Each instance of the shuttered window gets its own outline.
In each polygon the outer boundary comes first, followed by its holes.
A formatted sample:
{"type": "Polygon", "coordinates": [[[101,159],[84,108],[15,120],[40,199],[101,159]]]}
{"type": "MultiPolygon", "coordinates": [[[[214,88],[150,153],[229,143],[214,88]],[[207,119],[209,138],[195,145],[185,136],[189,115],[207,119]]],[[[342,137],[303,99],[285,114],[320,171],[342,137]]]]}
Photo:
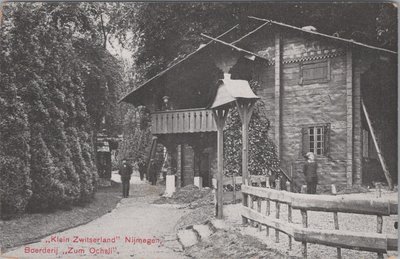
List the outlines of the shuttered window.
{"type": "Polygon", "coordinates": [[[304,156],[307,152],[312,152],[317,155],[325,156],[329,156],[330,134],[330,124],[325,124],[321,125],[313,125],[307,126],[302,128],[302,142],[301,155],[304,156]]]}
{"type": "Polygon", "coordinates": [[[316,61],[304,63],[301,63],[300,68],[300,83],[301,85],[317,83],[321,83],[328,82],[330,79],[330,64],[329,60],[319,60],[321,61],[316,61]]]}

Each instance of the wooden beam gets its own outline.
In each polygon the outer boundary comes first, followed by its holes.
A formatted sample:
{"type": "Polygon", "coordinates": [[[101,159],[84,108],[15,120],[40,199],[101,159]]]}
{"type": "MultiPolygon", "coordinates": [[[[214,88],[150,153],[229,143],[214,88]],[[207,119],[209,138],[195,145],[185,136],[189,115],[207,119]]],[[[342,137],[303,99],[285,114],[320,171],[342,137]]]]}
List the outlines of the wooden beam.
{"type": "Polygon", "coordinates": [[[347,43],[356,45],[368,48],[385,52],[392,54],[397,54],[397,52],[386,49],[373,46],[354,41],[353,39],[347,39],[321,33],[320,32],[303,29],[299,27],[294,26],[287,24],[265,19],[252,16],[248,16],[249,18],[261,21],[267,22],[288,28],[300,31],[311,34],[316,35],[335,40],[341,41],[347,43]]]}
{"type": "Polygon", "coordinates": [[[397,250],[397,239],[396,235],[388,235],[370,232],[360,232],[341,230],[337,230],[317,229],[307,228],[308,224],[306,214],[303,220],[303,227],[297,224],[289,223],[282,220],[267,216],[257,212],[248,207],[241,207],[241,214],[248,219],[250,219],[273,228],[293,237],[297,241],[302,242],[319,244],[323,245],[353,249],[360,249],[365,251],[378,252],[385,252],[388,250],[397,250]]]}
{"type": "Polygon", "coordinates": [[[241,119],[242,123],[242,176],[243,182],[247,179],[249,178],[248,169],[248,133],[249,123],[253,112],[255,100],[236,100],[237,109],[241,119]]]}
{"type": "Polygon", "coordinates": [[[229,43],[226,42],[201,33],[201,36],[205,37],[214,41],[220,43],[224,45],[226,45],[240,52],[244,52],[244,53],[252,55],[259,58],[263,60],[267,60],[268,62],[268,59],[266,58],[249,51],[238,47],[229,43]]]}
{"type": "Polygon", "coordinates": [[[279,231],[291,236],[295,235],[294,234],[294,230],[296,227],[294,224],[288,223],[286,221],[271,217],[269,217],[255,211],[248,207],[241,207],[241,212],[246,218],[251,219],[274,229],[279,229],[279,231]]]}
{"type": "Polygon", "coordinates": [[[290,204],[293,209],[305,209],[313,211],[339,212],[348,213],[353,213],[369,215],[379,215],[388,216],[397,214],[397,210],[396,208],[397,202],[394,200],[380,198],[378,199],[360,198],[345,196],[319,195],[302,194],[275,190],[267,188],[260,188],[242,185],[242,192],[248,194],[256,196],[274,201],[278,201],[282,203],[290,204]]]}
{"type": "Polygon", "coordinates": [[[377,142],[377,140],[371,121],[364,103],[362,99],[361,102],[362,107],[367,123],[369,127],[372,138],[378,155],[384,174],[388,184],[390,190],[393,190],[393,184],[392,179],[387,167],[383,156],[381,152],[381,150],[377,142]]]}
{"type": "Polygon", "coordinates": [[[281,127],[281,73],[282,69],[281,66],[281,37],[279,33],[278,32],[275,36],[275,75],[274,73],[275,79],[274,102],[275,108],[274,106],[275,114],[274,132],[275,140],[275,144],[277,148],[277,153],[278,159],[281,159],[281,147],[280,143],[281,127]]]}
{"type": "Polygon", "coordinates": [[[379,234],[371,232],[358,232],[342,230],[328,230],[305,228],[301,229],[297,228],[294,232],[294,239],[297,241],[312,243],[330,246],[334,247],[338,247],[352,249],[361,249],[365,251],[378,252],[385,252],[388,246],[387,241],[387,236],[383,234],[379,234]]]}
{"type": "Polygon", "coordinates": [[[347,48],[346,53],[346,175],[347,187],[351,187],[353,183],[353,57],[351,48],[347,48]]]}
{"type": "Polygon", "coordinates": [[[217,126],[217,162],[218,166],[217,177],[217,191],[216,212],[216,216],[219,220],[223,218],[223,129],[225,124],[229,109],[230,108],[220,108],[213,111],[214,119],[217,126]]]}

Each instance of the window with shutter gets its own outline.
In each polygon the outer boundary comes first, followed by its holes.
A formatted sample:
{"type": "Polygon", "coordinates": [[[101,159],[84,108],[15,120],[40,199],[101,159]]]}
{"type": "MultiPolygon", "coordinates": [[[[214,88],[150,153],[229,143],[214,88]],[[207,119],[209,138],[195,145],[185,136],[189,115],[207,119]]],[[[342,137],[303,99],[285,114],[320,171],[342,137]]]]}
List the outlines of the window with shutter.
{"type": "Polygon", "coordinates": [[[321,60],[317,61],[300,63],[300,84],[303,85],[317,83],[321,83],[328,82],[330,79],[330,64],[329,60],[321,60]]]}
{"type": "Polygon", "coordinates": [[[311,152],[316,155],[325,156],[329,156],[330,138],[330,124],[325,124],[321,125],[315,125],[304,127],[302,129],[302,142],[301,155],[304,156],[307,152],[311,152]]]}

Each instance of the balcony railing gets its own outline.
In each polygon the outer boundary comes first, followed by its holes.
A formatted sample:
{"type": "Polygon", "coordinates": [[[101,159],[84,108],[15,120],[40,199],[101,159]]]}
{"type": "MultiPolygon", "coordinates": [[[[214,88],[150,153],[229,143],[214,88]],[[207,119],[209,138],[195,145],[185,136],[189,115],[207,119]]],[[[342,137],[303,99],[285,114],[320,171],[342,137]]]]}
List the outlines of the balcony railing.
{"type": "Polygon", "coordinates": [[[215,122],[213,116],[212,111],[207,109],[201,108],[203,109],[194,109],[176,110],[155,112],[151,114],[152,120],[152,134],[160,134],[183,133],[210,132],[217,130],[215,122]]]}

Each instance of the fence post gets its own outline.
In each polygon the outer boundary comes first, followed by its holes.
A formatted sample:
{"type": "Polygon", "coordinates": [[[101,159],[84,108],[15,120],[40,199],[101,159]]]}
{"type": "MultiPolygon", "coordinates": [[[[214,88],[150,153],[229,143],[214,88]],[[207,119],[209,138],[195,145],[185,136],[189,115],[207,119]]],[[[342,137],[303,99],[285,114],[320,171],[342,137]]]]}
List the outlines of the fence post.
{"type": "Polygon", "coordinates": [[[291,183],[288,181],[286,181],[286,190],[289,192],[291,192],[291,183]]]}
{"type": "MultiPolygon", "coordinates": [[[[288,205],[288,222],[291,223],[292,223],[292,207],[289,203],[288,205]]],[[[289,235],[288,234],[289,240],[289,250],[292,250],[292,237],[289,235]]]]}
{"type": "Polygon", "coordinates": [[[270,177],[266,176],[266,188],[270,188],[270,185],[269,178],[270,177]]]}
{"type": "MultiPolygon", "coordinates": [[[[266,215],[269,216],[270,216],[270,201],[267,197],[266,202],[266,215]]],[[[269,236],[269,226],[266,226],[266,235],[269,236]]]]}
{"type": "Polygon", "coordinates": [[[236,184],[235,177],[236,176],[232,175],[232,179],[233,191],[233,204],[236,204],[236,184]]]}
{"type": "MultiPolygon", "coordinates": [[[[244,192],[242,190],[242,204],[244,207],[248,207],[248,197],[247,197],[248,195],[244,192]]],[[[242,216],[242,224],[244,225],[248,223],[248,219],[246,217],[242,216]]],[[[244,183],[242,183],[242,185],[246,185],[247,184],[247,180],[246,179],[244,183]]]]}
{"type": "MultiPolygon", "coordinates": [[[[339,230],[339,223],[338,216],[338,212],[333,212],[334,220],[334,225],[336,230],[339,230]]],[[[331,186],[333,196],[334,195],[338,194],[337,193],[336,187],[333,183],[331,186]]],[[[342,258],[341,253],[341,248],[339,247],[337,247],[337,258],[340,259],[342,258]]]]}
{"type": "MultiPolygon", "coordinates": [[[[254,208],[253,196],[249,194],[248,197],[248,201],[250,209],[253,210],[254,208]]],[[[249,224],[254,227],[254,220],[250,219],[249,220],[249,224]]]]}
{"type": "MultiPolygon", "coordinates": [[[[381,234],[382,233],[383,225],[383,219],[382,215],[377,215],[377,233],[381,234]]],[[[378,259],[383,259],[383,253],[378,253],[378,259]]]]}
{"type": "Polygon", "coordinates": [[[276,190],[281,190],[280,181],[280,179],[278,178],[275,180],[276,190]]]}
{"type": "MultiPolygon", "coordinates": [[[[302,219],[302,223],[304,228],[307,228],[308,226],[307,211],[303,209],[301,211],[302,219]]],[[[303,249],[302,252],[303,258],[307,259],[307,242],[302,242],[303,249]]]]}
{"type": "MultiPolygon", "coordinates": [[[[257,197],[257,210],[260,214],[261,212],[261,197],[257,197]]],[[[262,229],[262,224],[260,223],[258,223],[258,230],[261,231],[262,229]]],[[[261,188],[261,183],[260,186],[261,188]]]]}
{"type": "MultiPolygon", "coordinates": [[[[279,219],[280,215],[280,203],[279,201],[275,201],[276,211],[276,218],[279,219]]],[[[275,235],[276,243],[279,243],[279,231],[276,227],[275,229],[275,235]]],[[[276,190],[280,190],[280,182],[279,178],[275,180],[276,184],[276,190]]]]}

